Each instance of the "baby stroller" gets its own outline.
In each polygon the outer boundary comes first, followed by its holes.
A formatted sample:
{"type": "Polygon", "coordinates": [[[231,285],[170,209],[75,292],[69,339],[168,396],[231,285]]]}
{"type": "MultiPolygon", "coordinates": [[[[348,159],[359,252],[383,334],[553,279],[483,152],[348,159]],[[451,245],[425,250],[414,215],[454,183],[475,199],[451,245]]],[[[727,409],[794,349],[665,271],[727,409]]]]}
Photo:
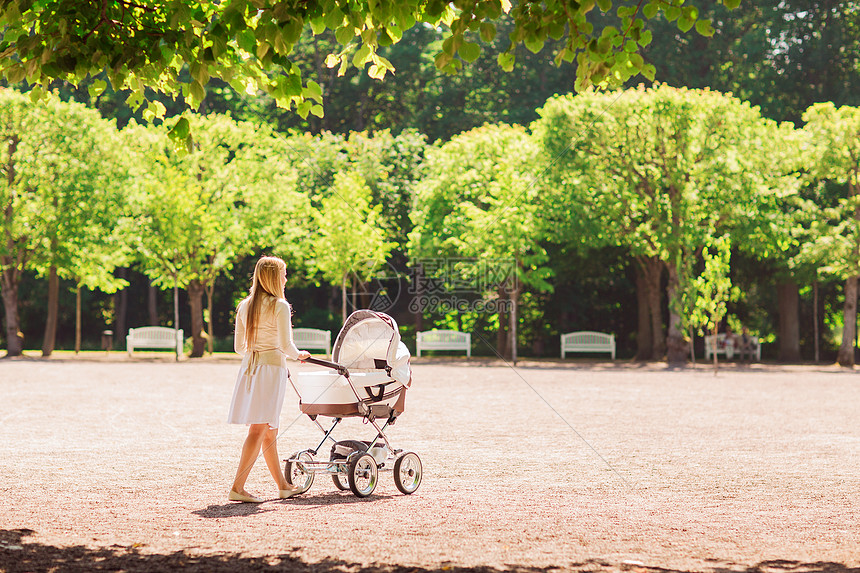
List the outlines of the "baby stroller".
{"type": "Polygon", "coordinates": [[[410,494],[418,489],[422,476],[422,465],[418,454],[393,448],[384,432],[404,410],[406,389],[411,385],[410,354],[400,339],[397,323],[387,314],[366,310],[358,310],[349,316],[338,335],[333,348],[331,362],[310,357],[307,362],[325,367],[329,370],[297,373],[292,385],[300,398],[299,407],[323,433],[324,437],[316,448],[300,451],[285,460],[285,477],[288,482],[304,491],[309,490],[317,473],[330,474],[337,489],[350,491],[362,498],[371,495],[377,486],[379,471],[393,471],[395,485],[401,493],[410,494]],[[331,435],[345,417],[361,417],[376,430],[376,436],[370,441],[349,440],[337,441],[331,435]],[[327,441],[333,442],[328,461],[315,459],[327,441]],[[333,418],[328,430],[319,422],[318,417],[333,418]]]}

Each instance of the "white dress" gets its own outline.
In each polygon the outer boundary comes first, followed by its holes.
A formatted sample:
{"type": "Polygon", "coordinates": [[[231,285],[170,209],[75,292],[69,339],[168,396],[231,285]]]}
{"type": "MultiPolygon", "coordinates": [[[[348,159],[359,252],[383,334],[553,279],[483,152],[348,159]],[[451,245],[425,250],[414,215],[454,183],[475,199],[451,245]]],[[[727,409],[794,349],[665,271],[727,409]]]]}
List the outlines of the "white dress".
{"type": "Polygon", "coordinates": [[[256,339],[252,348],[246,348],[245,338],[248,304],[244,300],[237,309],[234,343],[235,352],[243,356],[228,416],[228,423],[243,424],[267,423],[272,430],[278,428],[289,372],[286,367],[284,357],[298,360],[298,351],[292,339],[291,308],[286,300],[267,296],[260,306],[260,316],[258,321],[256,339]],[[259,364],[254,363],[259,354],[265,352],[270,359],[259,364]],[[279,365],[271,364],[273,355],[279,357],[279,365]]]}

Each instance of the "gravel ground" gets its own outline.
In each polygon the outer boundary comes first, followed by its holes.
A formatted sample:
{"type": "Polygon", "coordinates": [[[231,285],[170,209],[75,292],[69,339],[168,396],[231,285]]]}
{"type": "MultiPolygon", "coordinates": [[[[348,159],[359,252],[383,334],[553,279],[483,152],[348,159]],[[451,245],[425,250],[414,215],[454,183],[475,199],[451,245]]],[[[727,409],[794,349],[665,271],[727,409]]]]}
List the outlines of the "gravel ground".
{"type": "MultiPolygon", "coordinates": [[[[857,373],[830,366],[727,366],[716,376],[707,368],[668,369],[665,365],[574,361],[523,362],[515,369],[497,361],[430,358],[413,361],[414,385],[407,397],[407,410],[388,434],[394,446],[418,452],[424,464],[424,483],[410,497],[397,492],[390,473],[382,473],[375,495],[363,500],[336,490],[328,476],[320,476],[307,494],[282,502],[261,458],[252,472],[246,489],[270,500],[258,505],[231,503],[226,498],[246,429],[224,423],[239,362],[228,356],[174,363],[168,354],[152,353],[130,360],[123,353],[0,360],[0,465],[3,508],[0,518],[0,571],[77,570],[160,571],[178,567],[202,571],[478,571],[513,570],[652,571],[799,571],[860,572],[860,380],[857,373]]],[[[281,417],[280,454],[317,446],[322,433],[298,412],[291,390],[281,417]]],[[[370,439],[369,426],[350,419],[335,437],[370,439]]]]}

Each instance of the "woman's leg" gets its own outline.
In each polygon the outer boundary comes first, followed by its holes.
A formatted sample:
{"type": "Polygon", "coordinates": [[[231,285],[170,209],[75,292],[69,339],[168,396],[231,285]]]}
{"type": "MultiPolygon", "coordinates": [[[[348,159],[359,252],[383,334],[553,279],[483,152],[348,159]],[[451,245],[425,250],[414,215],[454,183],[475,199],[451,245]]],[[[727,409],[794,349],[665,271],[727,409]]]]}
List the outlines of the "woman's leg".
{"type": "Polygon", "coordinates": [[[247,478],[260,451],[264,437],[268,428],[268,424],[251,424],[249,428],[248,435],[243,445],[242,451],[239,464],[232,488],[236,493],[246,494],[244,487],[247,478]]]}
{"type": "Polygon", "coordinates": [[[287,482],[280,466],[280,462],[277,447],[277,428],[274,429],[268,428],[264,435],[262,445],[264,458],[271,474],[281,490],[293,489],[287,482]]]}

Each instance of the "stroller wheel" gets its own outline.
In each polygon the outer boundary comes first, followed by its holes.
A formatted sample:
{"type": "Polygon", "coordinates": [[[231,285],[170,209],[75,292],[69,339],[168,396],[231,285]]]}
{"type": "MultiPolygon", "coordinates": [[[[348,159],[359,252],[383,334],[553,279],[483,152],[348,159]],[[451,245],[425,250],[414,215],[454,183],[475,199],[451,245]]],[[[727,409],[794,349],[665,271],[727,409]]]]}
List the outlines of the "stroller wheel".
{"type": "Polygon", "coordinates": [[[314,473],[308,469],[304,468],[301,462],[313,462],[313,457],[308,451],[302,451],[295,454],[288,459],[285,464],[284,474],[286,480],[290,485],[297,486],[304,492],[310,489],[315,477],[314,473]]]}
{"type": "Polygon", "coordinates": [[[393,470],[396,488],[404,494],[410,494],[417,490],[421,482],[422,476],[422,464],[418,455],[413,452],[407,452],[396,459],[393,470]]]}
{"type": "Polygon", "coordinates": [[[364,498],[372,494],[377,484],[378,473],[378,469],[376,461],[373,456],[367,453],[352,456],[349,466],[348,480],[350,489],[358,497],[364,498]]]}
{"type": "Polygon", "coordinates": [[[338,490],[345,491],[350,489],[348,475],[340,473],[332,474],[332,479],[334,483],[338,490]]]}

